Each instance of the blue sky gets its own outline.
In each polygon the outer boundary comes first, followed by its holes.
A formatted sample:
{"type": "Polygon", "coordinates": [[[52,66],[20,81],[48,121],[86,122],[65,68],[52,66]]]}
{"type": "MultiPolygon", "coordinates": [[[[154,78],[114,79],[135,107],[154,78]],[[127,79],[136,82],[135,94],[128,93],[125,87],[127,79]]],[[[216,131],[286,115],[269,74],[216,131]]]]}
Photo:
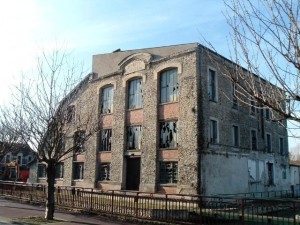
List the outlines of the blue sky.
{"type": "Polygon", "coordinates": [[[0,103],[10,98],[9,86],[18,83],[21,77],[21,73],[27,73],[36,66],[36,57],[44,50],[50,50],[58,46],[66,46],[73,54],[77,61],[84,63],[87,73],[91,71],[92,55],[110,52],[119,48],[123,50],[171,45],[184,43],[201,42],[201,34],[211,41],[216,47],[218,51],[226,56],[228,29],[225,19],[222,14],[224,7],[222,0],[143,0],[137,1],[131,0],[11,0],[1,0],[0,5],[0,26],[2,30],[0,37],[0,58],[2,87],[0,89],[0,103]]]}
{"type": "Polygon", "coordinates": [[[119,48],[123,50],[154,47],[186,43],[202,42],[201,34],[214,45],[216,50],[224,56],[229,57],[227,40],[229,36],[229,28],[223,15],[225,8],[222,0],[99,0],[0,0],[0,27],[2,31],[0,37],[0,57],[1,73],[0,104],[10,99],[10,86],[16,84],[20,81],[22,73],[26,73],[35,67],[37,57],[43,49],[50,50],[56,46],[65,46],[72,52],[76,60],[84,63],[87,73],[91,71],[92,55],[110,52],[119,48]]]}

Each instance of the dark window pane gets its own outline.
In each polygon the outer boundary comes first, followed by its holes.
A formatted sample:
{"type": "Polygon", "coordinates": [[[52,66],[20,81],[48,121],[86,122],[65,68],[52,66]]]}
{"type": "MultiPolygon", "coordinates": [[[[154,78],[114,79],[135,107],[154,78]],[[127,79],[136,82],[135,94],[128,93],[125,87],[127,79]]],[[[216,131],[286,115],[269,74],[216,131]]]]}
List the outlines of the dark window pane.
{"type": "Polygon", "coordinates": [[[80,153],[84,152],[85,148],[84,150],[85,135],[85,131],[77,131],[76,133],[75,131],[74,138],[74,153],[80,153]]]}
{"type": "Polygon", "coordinates": [[[168,121],[166,122],[161,122],[160,125],[160,148],[177,148],[178,146],[178,137],[177,132],[178,134],[177,122],[175,121],[168,121]]]}
{"type": "Polygon", "coordinates": [[[110,169],[111,165],[110,163],[106,163],[104,164],[100,164],[99,167],[99,176],[98,180],[103,181],[109,181],[110,179],[110,169]]]}
{"type": "Polygon", "coordinates": [[[176,162],[160,162],[160,174],[159,181],[161,184],[170,183],[177,183],[178,179],[178,163],[176,162]]]}
{"type": "Polygon", "coordinates": [[[127,128],[127,150],[130,150],[141,149],[141,143],[142,131],[142,127],[140,126],[131,126],[127,128]]]}
{"type": "Polygon", "coordinates": [[[110,129],[104,129],[106,130],[101,130],[100,133],[100,151],[111,151],[111,142],[112,130],[110,129]]]}
{"type": "Polygon", "coordinates": [[[113,93],[114,95],[113,87],[111,86],[109,87],[107,87],[102,90],[101,105],[101,113],[112,113],[113,109],[113,93]]]}
{"type": "Polygon", "coordinates": [[[165,71],[161,73],[160,78],[160,102],[162,103],[173,102],[178,100],[178,91],[179,87],[178,78],[177,69],[173,69],[171,70],[165,71]]]}
{"type": "Polygon", "coordinates": [[[143,106],[143,94],[142,79],[137,79],[129,81],[128,90],[128,109],[142,108],[143,106]]]}

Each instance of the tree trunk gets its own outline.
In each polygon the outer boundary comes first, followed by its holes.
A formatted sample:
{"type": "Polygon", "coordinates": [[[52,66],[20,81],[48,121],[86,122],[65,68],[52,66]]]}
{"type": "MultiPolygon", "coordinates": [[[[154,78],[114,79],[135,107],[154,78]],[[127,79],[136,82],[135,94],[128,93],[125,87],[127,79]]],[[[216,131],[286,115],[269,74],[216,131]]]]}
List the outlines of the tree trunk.
{"type": "Polygon", "coordinates": [[[47,194],[47,201],[46,205],[45,218],[48,220],[52,220],[54,219],[55,201],[55,185],[54,187],[55,181],[55,163],[50,161],[49,163],[48,161],[47,172],[47,181],[48,185],[47,194]]]}

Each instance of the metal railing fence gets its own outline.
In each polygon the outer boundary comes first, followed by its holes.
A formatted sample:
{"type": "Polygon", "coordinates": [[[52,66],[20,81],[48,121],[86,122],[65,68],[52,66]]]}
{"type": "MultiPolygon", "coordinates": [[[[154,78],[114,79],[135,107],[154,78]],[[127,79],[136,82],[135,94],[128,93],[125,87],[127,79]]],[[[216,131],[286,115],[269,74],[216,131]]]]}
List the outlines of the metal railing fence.
{"type": "MultiPolygon", "coordinates": [[[[99,190],[69,187],[57,187],[55,191],[56,205],[64,207],[76,208],[93,212],[105,213],[128,216],[140,219],[154,220],[182,224],[268,224],[294,225],[300,224],[300,201],[292,199],[274,199],[252,198],[237,197],[207,196],[190,195],[160,194],[138,192],[120,191],[103,191],[99,190]]],[[[28,185],[24,184],[0,182],[0,196],[11,196],[30,201],[44,203],[46,199],[47,186],[41,185],[28,185]]]]}

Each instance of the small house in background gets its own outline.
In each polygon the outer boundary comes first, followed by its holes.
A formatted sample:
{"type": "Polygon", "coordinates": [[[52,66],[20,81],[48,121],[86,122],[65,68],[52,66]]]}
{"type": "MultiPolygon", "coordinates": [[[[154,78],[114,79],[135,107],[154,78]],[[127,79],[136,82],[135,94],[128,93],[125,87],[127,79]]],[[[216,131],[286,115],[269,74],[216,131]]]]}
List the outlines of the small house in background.
{"type": "Polygon", "coordinates": [[[23,144],[16,144],[13,150],[8,152],[3,158],[0,163],[0,179],[4,180],[19,181],[27,182],[27,181],[29,177],[30,170],[29,169],[29,163],[34,160],[35,160],[35,154],[33,150],[27,145],[23,144]]]}

